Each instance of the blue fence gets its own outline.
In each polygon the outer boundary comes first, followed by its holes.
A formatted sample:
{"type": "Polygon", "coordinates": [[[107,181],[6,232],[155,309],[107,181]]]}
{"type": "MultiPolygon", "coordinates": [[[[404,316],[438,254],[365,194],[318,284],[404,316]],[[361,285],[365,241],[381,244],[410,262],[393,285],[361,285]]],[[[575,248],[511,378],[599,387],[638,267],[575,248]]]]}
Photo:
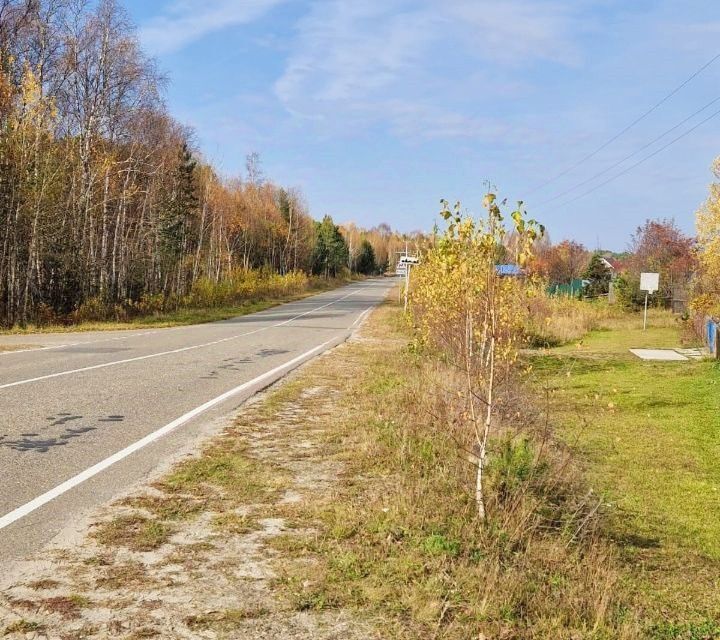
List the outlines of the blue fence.
{"type": "Polygon", "coordinates": [[[712,356],[716,358],[718,357],[718,324],[713,318],[706,318],[704,336],[706,344],[712,356]]]}

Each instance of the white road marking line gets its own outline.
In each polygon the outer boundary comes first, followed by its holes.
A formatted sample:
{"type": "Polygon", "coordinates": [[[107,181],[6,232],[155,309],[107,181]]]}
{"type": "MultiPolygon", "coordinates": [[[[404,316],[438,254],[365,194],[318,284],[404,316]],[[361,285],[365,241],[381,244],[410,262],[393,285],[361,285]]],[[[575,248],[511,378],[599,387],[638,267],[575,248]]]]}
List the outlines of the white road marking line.
{"type": "MultiPolygon", "coordinates": [[[[52,350],[83,345],[95,344],[103,342],[123,340],[138,337],[149,335],[161,332],[167,332],[175,330],[201,328],[230,322],[235,319],[241,322],[246,318],[271,318],[284,315],[288,312],[277,311],[268,313],[261,312],[238,316],[215,322],[203,323],[191,325],[168,327],[146,331],[139,333],[132,333],[121,336],[85,341],[81,341],[48,346],[6,351],[0,351],[0,356],[4,356],[37,351],[43,351],[52,350]]],[[[308,298],[285,303],[281,305],[286,307],[293,306],[305,306],[312,304],[312,300],[308,298]]],[[[43,335],[41,334],[29,334],[34,337],[43,335]]],[[[317,295],[324,295],[324,292],[317,295]]]]}
{"type": "Polygon", "coordinates": [[[31,352],[35,352],[44,351],[63,348],[64,347],[74,346],[78,343],[68,343],[66,344],[57,345],[42,347],[34,347],[22,349],[4,351],[0,352],[0,356],[12,355],[17,354],[31,352]]]}
{"type": "Polygon", "coordinates": [[[256,385],[272,378],[276,375],[289,370],[295,365],[321,351],[338,338],[336,337],[329,340],[269,371],[222,394],[186,413],[169,423],[94,465],[1,517],[0,518],[0,530],[22,518],[89,479],[174,430],[197,416],[223,402],[233,396],[256,385]]]}
{"type": "Polygon", "coordinates": [[[109,338],[104,338],[95,340],[83,341],[53,345],[42,347],[33,347],[25,349],[6,351],[0,352],[0,356],[31,352],[52,350],[83,345],[97,344],[103,342],[116,341],[153,334],[158,332],[158,330],[153,330],[145,332],[109,338]]]}
{"type": "Polygon", "coordinates": [[[125,364],[208,347],[278,327],[284,326],[300,318],[342,301],[362,290],[356,289],[344,296],[320,306],[297,315],[285,321],[247,332],[209,342],[151,354],[83,367],[76,369],[62,371],[0,385],[0,390],[14,387],[49,379],[125,364]]]}
{"type": "Polygon", "coordinates": [[[357,319],[350,325],[349,329],[353,329],[354,328],[362,322],[367,317],[374,307],[375,306],[371,306],[359,315],[357,319]]]}

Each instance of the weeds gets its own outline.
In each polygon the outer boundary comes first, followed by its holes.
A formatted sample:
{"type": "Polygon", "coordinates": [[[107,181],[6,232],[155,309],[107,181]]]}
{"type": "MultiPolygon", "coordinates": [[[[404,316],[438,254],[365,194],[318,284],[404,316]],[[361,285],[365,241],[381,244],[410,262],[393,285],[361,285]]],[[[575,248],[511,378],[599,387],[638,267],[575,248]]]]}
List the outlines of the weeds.
{"type": "Polygon", "coordinates": [[[3,633],[5,636],[16,633],[24,633],[41,632],[44,630],[44,626],[37,622],[20,619],[6,626],[3,633]]]}
{"type": "Polygon", "coordinates": [[[503,392],[503,427],[491,441],[488,471],[488,518],[481,522],[474,503],[474,468],[463,453],[467,446],[462,436],[463,400],[456,393],[463,373],[427,353],[404,349],[400,338],[408,334],[397,324],[398,310],[387,305],[377,316],[368,339],[352,351],[344,365],[352,374],[333,368],[326,372],[344,391],[341,408],[346,419],[324,421],[326,454],[341,459],[345,467],[341,485],[329,499],[312,501],[294,516],[298,529],[314,527],[314,535],[286,534],[269,542],[281,555],[280,583],[296,610],[351,608],[380,618],[387,637],[465,639],[483,634],[489,638],[636,638],[640,628],[633,617],[621,615],[627,605],[613,546],[598,536],[596,504],[565,449],[551,437],[541,416],[536,416],[511,388],[503,392]]]}
{"type": "Polygon", "coordinates": [[[197,281],[188,295],[182,296],[146,295],[136,300],[127,300],[123,302],[109,302],[99,297],[90,298],[69,314],[59,314],[45,306],[30,325],[16,326],[0,333],[16,333],[21,334],[52,331],[64,331],[116,329],[146,327],[167,327],[216,321],[260,311],[279,303],[286,302],[339,286],[348,280],[314,277],[298,272],[293,272],[283,275],[266,273],[261,270],[238,270],[225,280],[218,282],[207,280],[197,281]]]}
{"type": "Polygon", "coordinates": [[[172,529],[164,522],[154,519],[150,519],[138,514],[120,516],[98,525],[92,535],[101,544],[108,546],[121,546],[136,551],[145,552],[157,549],[168,541],[172,533],[172,529]]]}

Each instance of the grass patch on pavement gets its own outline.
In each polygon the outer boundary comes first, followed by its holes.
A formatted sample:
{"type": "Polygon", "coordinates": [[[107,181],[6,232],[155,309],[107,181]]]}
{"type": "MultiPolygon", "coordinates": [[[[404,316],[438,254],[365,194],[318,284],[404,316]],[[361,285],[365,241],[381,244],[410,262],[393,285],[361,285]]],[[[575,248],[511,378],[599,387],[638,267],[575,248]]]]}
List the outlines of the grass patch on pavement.
{"type": "Polygon", "coordinates": [[[7,636],[11,634],[19,634],[38,633],[44,631],[44,625],[37,622],[24,619],[20,619],[8,625],[4,628],[3,635],[7,636]]]}
{"type": "Polygon", "coordinates": [[[154,486],[171,495],[184,494],[193,496],[197,499],[203,499],[222,503],[225,510],[235,504],[246,504],[254,502],[266,502],[276,496],[286,486],[286,479],[282,473],[272,472],[256,460],[248,456],[243,444],[227,436],[217,444],[206,449],[200,456],[181,463],[165,478],[154,486]]]}
{"type": "Polygon", "coordinates": [[[159,520],[148,518],[138,514],[130,514],[118,516],[108,521],[97,525],[92,535],[98,543],[108,546],[120,546],[136,551],[145,552],[157,549],[167,542],[172,534],[172,528],[167,524],[159,520]]]}
{"type": "Polygon", "coordinates": [[[246,620],[264,617],[270,613],[268,609],[263,607],[250,607],[242,609],[229,609],[190,616],[185,619],[185,623],[192,631],[214,631],[227,632],[235,630],[243,626],[246,620]]]}

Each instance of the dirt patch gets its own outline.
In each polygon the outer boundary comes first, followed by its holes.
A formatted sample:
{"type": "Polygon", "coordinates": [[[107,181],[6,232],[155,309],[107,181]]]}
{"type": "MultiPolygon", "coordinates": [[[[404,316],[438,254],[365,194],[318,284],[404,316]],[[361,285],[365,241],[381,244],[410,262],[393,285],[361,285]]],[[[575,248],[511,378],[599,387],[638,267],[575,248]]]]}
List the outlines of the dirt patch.
{"type": "Polygon", "coordinates": [[[303,560],[297,549],[313,530],[309,519],[293,517],[309,502],[330,500],[344,466],[332,453],[327,426],[335,419],[344,384],[337,367],[354,367],[352,360],[342,363],[347,344],[315,360],[278,387],[246,406],[227,430],[208,445],[203,452],[176,465],[165,477],[99,512],[79,542],[39,554],[25,568],[22,579],[0,594],[0,634],[8,638],[135,638],[362,639],[379,637],[369,620],[361,620],[356,612],[304,606],[312,596],[310,585],[293,585],[300,597],[289,598],[281,586],[283,555],[292,554],[293,561],[303,560]],[[297,546],[285,541],[298,539],[297,546]]]}

